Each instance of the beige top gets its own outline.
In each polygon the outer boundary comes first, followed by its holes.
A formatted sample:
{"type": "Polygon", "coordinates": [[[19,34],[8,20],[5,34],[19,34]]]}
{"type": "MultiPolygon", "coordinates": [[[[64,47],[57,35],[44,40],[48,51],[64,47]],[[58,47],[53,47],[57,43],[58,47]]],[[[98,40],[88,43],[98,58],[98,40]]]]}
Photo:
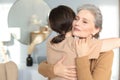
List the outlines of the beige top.
{"type": "MultiPolygon", "coordinates": [[[[51,64],[54,64],[62,58],[62,56],[66,55],[65,56],[65,58],[66,58],[63,63],[65,65],[75,65],[75,59],[77,56],[76,55],[75,46],[75,42],[73,37],[67,37],[66,39],[61,42],[57,44],[51,44],[49,40],[48,42],[47,49],[47,62],[51,64]]],[[[100,57],[99,56],[100,51],[102,43],[102,41],[100,40],[95,39],[91,40],[91,41],[89,45],[89,46],[91,50],[90,49],[91,53],[90,51],[91,54],[89,55],[89,59],[96,58],[100,57]]],[[[67,80],[60,77],[53,77],[55,78],[51,78],[51,80],[67,80]]]]}

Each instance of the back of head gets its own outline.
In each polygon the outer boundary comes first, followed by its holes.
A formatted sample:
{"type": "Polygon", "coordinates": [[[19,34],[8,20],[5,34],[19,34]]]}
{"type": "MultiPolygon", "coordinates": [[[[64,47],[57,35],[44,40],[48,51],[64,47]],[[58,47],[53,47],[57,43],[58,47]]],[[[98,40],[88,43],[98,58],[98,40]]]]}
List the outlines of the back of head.
{"type": "Polygon", "coordinates": [[[53,43],[58,43],[62,41],[63,39],[64,41],[65,35],[66,33],[70,31],[71,31],[72,27],[72,23],[75,17],[75,15],[74,11],[70,8],[66,6],[62,5],[59,6],[51,10],[49,17],[49,24],[52,30],[60,34],[52,39],[54,40],[50,41],[53,43]]]}

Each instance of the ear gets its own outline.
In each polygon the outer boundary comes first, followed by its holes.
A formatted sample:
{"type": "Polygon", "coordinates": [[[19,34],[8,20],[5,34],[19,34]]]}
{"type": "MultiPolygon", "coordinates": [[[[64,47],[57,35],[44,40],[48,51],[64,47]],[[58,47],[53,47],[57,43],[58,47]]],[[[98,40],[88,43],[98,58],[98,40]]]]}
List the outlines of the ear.
{"type": "Polygon", "coordinates": [[[98,33],[99,31],[100,33],[100,28],[95,28],[92,35],[94,35],[98,33]]]}

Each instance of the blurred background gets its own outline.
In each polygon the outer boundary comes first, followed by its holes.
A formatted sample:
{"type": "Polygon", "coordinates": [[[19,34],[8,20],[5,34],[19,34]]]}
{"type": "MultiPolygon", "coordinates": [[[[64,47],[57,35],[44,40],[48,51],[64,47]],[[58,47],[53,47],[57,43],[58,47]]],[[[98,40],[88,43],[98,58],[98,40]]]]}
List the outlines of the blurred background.
{"type": "MultiPolygon", "coordinates": [[[[16,64],[25,63],[26,63],[26,58],[28,54],[28,47],[36,35],[41,35],[41,43],[37,44],[34,49],[32,53],[32,55],[34,62],[35,63],[39,64],[41,61],[46,59],[46,42],[47,40],[55,35],[55,32],[52,32],[49,28],[48,23],[47,25],[47,20],[49,13],[50,10],[55,7],[62,4],[71,7],[76,13],[76,9],[83,4],[90,3],[97,5],[101,9],[103,16],[103,28],[101,33],[100,34],[100,38],[120,37],[120,28],[119,30],[120,24],[119,26],[120,20],[119,22],[120,15],[119,11],[120,11],[120,4],[119,0],[73,0],[75,1],[71,0],[0,0],[0,41],[4,43],[1,45],[6,48],[5,49],[8,55],[10,60],[13,60],[16,64]]],[[[114,49],[114,53],[115,53],[113,65],[112,69],[112,73],[111,80],[119,80],[119,47],[118,49],[114,49]]],[[[1,50],[0,53],[2,53],[1,50]]]]}

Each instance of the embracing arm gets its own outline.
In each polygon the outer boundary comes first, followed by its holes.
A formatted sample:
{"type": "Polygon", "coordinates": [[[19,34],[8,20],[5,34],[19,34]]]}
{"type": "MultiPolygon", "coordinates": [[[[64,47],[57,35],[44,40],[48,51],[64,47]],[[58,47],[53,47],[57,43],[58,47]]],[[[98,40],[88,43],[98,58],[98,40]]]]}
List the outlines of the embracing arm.
{"type": "Polygon", "coordinates": [[[111,50],[115,48],[119,48],[120,46],[120,38],[109,38],[107,39],[102,39],[102,44],[101,51],[99,52],[103,52],[111,50]]]}
{"type": "Polygon", "coordinates": [[[77,71],[78,75],[77,73],[78,79],[79,80],[110,80],[111,69],[113,60],[113,53],[114,52],[111,51],[107,52],[101,53],[99,57],[96,61],[96,63],[94,63],[94,66],[93,70],[90,70],[91,64],[93,67],[93,64],[90,63],[90,61],[87,56],[82,57],[78,58],[76,58],[77,71]]]}
{"type": "Polygon", "coordinates": [[[44,76],[45,77],[51,77],[49,78],[55,77],[54,72],[53,73],[54,69],[53,71],[54,65],[46,63],[48,62],[46,61],[44,61],[40,63],[38,68],[38,72],[44,76]]]}
{"type": "Polygon", "coordinates": [[[47,63],[47,61],[44,61],[40,63],[38,68],[38,72],[44,76],[45,77],[52,78],[58,76],[65,78],[69,80],[72,80],[76,78],[76,67],[74,66],[67,66],[63,65],[62,61],[63,62],[65,58],[66,57],[62,57],[62,59],[60,59],[57,63],[53,64],[55,65],[47,63]]]}

